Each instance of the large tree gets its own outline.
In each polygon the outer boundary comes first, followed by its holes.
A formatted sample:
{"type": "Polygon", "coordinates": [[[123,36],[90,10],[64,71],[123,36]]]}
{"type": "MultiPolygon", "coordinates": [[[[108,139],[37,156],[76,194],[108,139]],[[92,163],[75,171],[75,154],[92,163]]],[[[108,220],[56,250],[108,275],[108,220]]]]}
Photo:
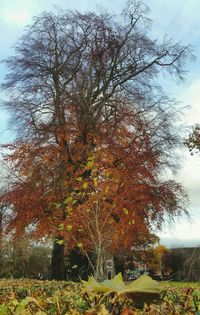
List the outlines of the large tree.
{"type": "MultiPolygon", "coordinates": [[[[11,227],[17,227],[18,233],[30,224],[35,225],[38,237],[50,233],[59,240],[54,244],[53,269],[59,273],[52,277],[63,278],[63,256],[62,233],[57,229],[60,223],[68,220],[69,215],[66,209],[66,200],[73,192],[77,193],[74,181],[82,176],[83,181],[91,180],[92,170],[87,170],[88,158],[99,154],[99,163],[98,178],[102,178],[101,173],[106,171],[110,162],[114,166],[113,173],[118,172],[117,176],[123,178],[124,191],[125,195],[134,190],[135,194],[129,196],[133,203],[140,199],[135,207],[141,210],[138,220],[150,227],[152,222],[162,222],[165,212],[174,214],[183,209],[179,203],[177,191],[183,193],[176,183],[163,183],[161,179],[163,169],[174,166],[173,151],[179,140],[174,124],[175,114],[174,104],[161,94],[155,80],[163,70],[182,79],[184,60],[189,54],[189,48],[170,41],[159,43],[148,36],[149,21],[146,15],[147,9],[141,2],[133,1],[131,8],[126,8],[120,17],[112,16],[106,12],[98,14],[91,12],[84,14],[73,12],[44,13],[34,19],[33,24],[28,27],[16,46],[14,55],[5,61],[8,71],[3,86],[9,97],[4,106],[11,113],[11,121],[18,132],[17,140],[9,146],[10,152],[6,158],[13,171],[9,191],[5,198],[12,205],[13,213],[10,219],[11,227]],[[108,158],[102,159],[108,151],[108,158]],[[147,220],[145,212],[149,212],[147,220]],[[156,200],[157,206],[151,201],[156,200]],[[166,197],[166,207],[163,206],[166,197]],[[146,194],[152,196],[147,199],[146,194]]],[[[92,193],[100,193],[93,188],[91,195],[76,201],[77,219],[81,205],[91,201],[92,193]]],[[[113,199],[117,198],[118,188],[113,185],[115,190],[113,199]]],[[[107,211],[105,204],[100,209],[107,211]]],[[[114,203],[109,205],[112,209],[114,203]]],[[[121,201],[126,202],[125,198],[121,201]]]]}

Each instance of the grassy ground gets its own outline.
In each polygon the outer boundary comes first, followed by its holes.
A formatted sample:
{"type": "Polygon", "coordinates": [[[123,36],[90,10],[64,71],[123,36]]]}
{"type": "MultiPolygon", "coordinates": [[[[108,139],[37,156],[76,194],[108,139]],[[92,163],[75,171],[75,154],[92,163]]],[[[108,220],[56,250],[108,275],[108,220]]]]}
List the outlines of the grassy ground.
{"type": "Polygon", "coordinates": [[[200,282],[185,282],[179,281],[181,282],[169,281],[171,282],[166,282],[166,284],[168,284],[170,286],[177,288],[185,288],[190,287],[195,288],[195,287],[199,288],[200,286],[200,282]]]}
{"type": "Polygon", "coordinates": [[[104,314],[112,314],[117,315],[121,314],[150,315],[200,315],[200,283],[188,282],[163,282],[166,289],[161,292],[159,296],[154,299],[148,299],[147,295],[139,296],[128,294],[124,295],[114,294],[98,294],[93,292],[86,294],[81,283],[49,281],[43,281],[28,279],[10,280],[0,279],[0,315],[35,315],[59,315],[104,314]],[[107,309],[101,312],[102,307],[107,309]]]}

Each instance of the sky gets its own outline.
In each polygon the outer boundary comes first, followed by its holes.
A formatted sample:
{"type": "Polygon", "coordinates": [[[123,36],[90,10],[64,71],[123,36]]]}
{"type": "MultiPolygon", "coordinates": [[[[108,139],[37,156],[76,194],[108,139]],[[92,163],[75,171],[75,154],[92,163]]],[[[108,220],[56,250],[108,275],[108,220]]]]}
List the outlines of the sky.
{"type": "MultiPolygon", "coordinates": [[[[184,82],[178,84],[175,80],[162,81],[164,90],[168,96],[174,97],[184,106],[188,105],[191,106],[184,111],[185,115],[180,123],[189,128],[196,123],[200,123],[200,29],[199,25],[200,21],[200,0],[143,0],[150,8],[149,16],[153,22],[150,32],[151,36],[160,40],[166,35],[175,41],[179,41],[185,45],[190,44],[196,57],[195,61],[187,63],[186,67],[188,71],[184,82]]],[[[113,13],[119,13],[124,6],[125,1],[121,0],[102,0],[100,1],[92,0],[8,0],[0,0],[0,60],[4,59],[13,54],[12,48],[16,43],[18,38],[22,36],[25,26],[31,23],[32,17],[37,15],[44,11],[53,11],[57,5],[64,9],[73,9],[81,11],[97,10],[104,8],[113,13]]],[[[200,244],[200,154],[195,156],[191,156],[186,148],[181,151],[182,159],[182,167],[176,175],[176,180],[182,184],[188,193],[190,201],[189,208],[191,218],[182,217],[175,220],[174,224],[166,223],[165,227],[159,234],[162,243],[170,247],[185,246],[191,246],[200,244]]],[[[12,140],[13,136],[7,125],[8,119],[8,113],[0,109],[0,143],[4,143],[12,140]]],[[[5,74],[5,70],[2,64],[0,64],[0,82],[2,82],[5,74]]],[[[3,97],[0,93],[0,102],[3,97]]]]}

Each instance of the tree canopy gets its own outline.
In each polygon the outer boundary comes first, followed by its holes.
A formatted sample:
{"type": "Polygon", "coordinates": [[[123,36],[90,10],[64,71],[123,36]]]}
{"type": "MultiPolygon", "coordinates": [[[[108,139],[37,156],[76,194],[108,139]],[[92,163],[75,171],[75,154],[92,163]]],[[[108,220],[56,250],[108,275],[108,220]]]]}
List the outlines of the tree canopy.
{"type": "Polygon", "coordinates": [[[162,43],[149,38],[148,31],[150,21],[147,17],[147,8],[139,1],[133,1],[131,8],[126,8],[120,17],[113,16],[106,12],[97,14],[93,12],[83,13],[71,11],[51,13],[45,12],[35,18],[15,47],[15,55],[5,61],[8,70],[2,88],[8,93],[8,101],[4,101],[4,107],[10,112],[12,124],[19,134],[12,144],[5,145],[7,152],[4,158],[10,167],[8,178],[9,188],[3,199],[12,206],[9,228],[21,234],[30,225],[37,238],[49,234],[55,238],[63,253],[63,241],[68,240],[68,248],[78,246],[87,253],[88,249],[93,250],[98,258],[97,248],[103,251],[108,248],[110,253],[121,246],[129,246],[143,235],[150,235],[153,225],[161,227],[166,213],[172,216],[185,212],[184,202],[187,198],[179,183],[163,178],[164,170],[174,168],[174,150],[179,143],[180,139],[175,126],[177,108],[175,103],[167,98],[158,87],[156,81],[162,71],[182,79],[184,72],[184,60],[190,56],[189,48],[165,39],[162,43]],[[98,236],[102,246],[98,243],[98,236]]]}

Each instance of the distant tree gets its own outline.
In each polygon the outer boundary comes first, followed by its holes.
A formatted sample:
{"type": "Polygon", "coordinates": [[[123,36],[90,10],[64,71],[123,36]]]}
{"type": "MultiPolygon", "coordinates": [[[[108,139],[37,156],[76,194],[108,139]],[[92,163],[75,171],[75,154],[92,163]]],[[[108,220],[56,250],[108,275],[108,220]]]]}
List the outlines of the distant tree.
{"type": "Polygon", "coordinates": [[[164,246],[158,243],[159,239],[158,238],[153,238],[152,240],[154,239],[154,242],[149,242],[148,246],[147,246],[135,251],[135,255],[132,257],[135,257],[136,261],[141,263],[146,266],[146,269],[148,269],[155,273],[162,275],[165,273],[166,269],[169,269],[165,262],[165,256],[168,254],[169,250],[164,246]]]}
{"type": "Polygon", "coordinates": [[[184,265],[184,275],[187,280],[188,281],[192,281],[199,282],[200,280],[200,245],[193,249],[193,250],[190,256],[185,260],[184,265]]]}
{"type": "MultiPolygon", "coordinates": [[[[5,212],[7,209],[7,204],[3,203],[0,203],[0,271],[1,269],[2,271],[3,263],[3,217],[5,213],[5,212]]],[[[0,272],[1,275],[1,271],[0,272]]],[[[2,194],[1,195],[2,197],[2,194]]]]}
{"type": "Polygon", "coordinates": [[[34,242],[30,239],[29,235],[26,234],[13,240],[11,235],[6,237],[4,235],[2,250],[2,254],[1,277],[8,277],[19,278],[23,277],[28,278],[36,278],[40,277],[47,278],[49,277],[51,252],[51,247],[46,245],[40,244],[34,242]]]}
{"type": "MultiPolygon", "coordinates": [[[[4,200],[13,205],[13,212],[10,218],[10,228],[15,228],[18,233],[31,224],[35,226],[35,235],[39,237],[48,234],[55,239],[52,260],[52,278],[62,279],[64,275],[64,255],[63,232],[59,230],[59,225],[68,220],[69,214],[66,205],[66,200],[73,191],[74,182],[88,162],[88,158],[100,148],[108,149],[116,170],[126,174],[123,188],[126,193],[131,184],[128,174],[135,172],[131,182],[136,187],[133,199],[137,193],[143,201],[148,186],[151,201],[154,194],[158,202],[156,206],[150,201],[142,204],[141,214],[136,217],[139,221],[146,222],[149,228],[152,222],[162,223],[164,212],[174,215],[185,210],[180,201],[185,197],[180,186],[173,182],[159,182],[160,174],[165,168],[174,166],[174,149],[180,140],[173,123],[175,116],[174,103],[160,93],[155,80],[162,70],[182,80],[184,72],[183,68],[185,60],[190,54],[188,47],[165,40],[160,44],[148,36],[149,20],[146,16],[148,9],[139,1],[133,1],[130,8],[126,8],[119,19],[105,12],[98,14],[91,12],[84,14],[73,12],[44,13],[34,19],[33,24],[28,27],[16,46],[15,55],[5,61],[8,70],[3,87],[9,98],[3,106],[10,111],[13,126],[18,130],[18,138],[12,145],[6,146],[10,153],[5,157],[12,170],[9,179],[9,191],[4,200]],[[165,198],[167,206],[163,207],[165,198]]],[[[86,171],[82,176],[85,181],[90,180],[91,173],[86,171]]],[[[76,203],[77,214],[73,218],[79,218],[80,201],[76,203]]],[[[92,195],[86,200],[84,206],[92,200],[92,195]]],[[[101,168],[107,169],[102,160],[101,168]]],[[[103,210],[108,209],[104,202],[103,210]]],[[[116,186],[116,198],[118,191],[116,186]]]]}
{"type": "Polygon", "coordinates": [[[199,153],[200,149],[200,125],[196,124],[193,128],[192,134],[191,132],[188,138],[189,139],[186,139],[185,143],[192,155],[194,153],[199,153]]]}
{"type": "Polygon", "coordinates": [[[164,258],[166,254],[167,254],[169,250],[163,245],[160,244],[154,248],[153,251],[155,259],[156,264],[155,265],[154,270],[157,270],[158,273],[162,275],[164,274],[165,270],[164,258]]]}
{"type": "Polygon", "coordinates": [[[132,270],[136,268],[136,263],[139,262],[143,263],[144,266],[145,264],[147,269],[149,267],[147,263],[150,263],[150,259],[153,255],[149,255],[153,246],[155,246],[159,241],[159,237],[154,234],[150,231],[144,234],[139,229],[137,237],[137,241],[133,241],[133,246],[131,247],[131,251],[124,247],[120,248],[115,254],[114,256],[115,260],[115,269],[117,273],[120,272],[124,275],[124,279],[126,279],[127,274],[123,272],[128,270],[132,270]]]}
{"type": "Polygon", "coordinates": [[[166,253],[163,258],[164,264],[168,269],[170,272],[171,279],[178,281],[183,280],[184,262],[186,261],[187,257],[184,252],[181,248],[177,249],[171,249],[167,252],[166,253]]]}

